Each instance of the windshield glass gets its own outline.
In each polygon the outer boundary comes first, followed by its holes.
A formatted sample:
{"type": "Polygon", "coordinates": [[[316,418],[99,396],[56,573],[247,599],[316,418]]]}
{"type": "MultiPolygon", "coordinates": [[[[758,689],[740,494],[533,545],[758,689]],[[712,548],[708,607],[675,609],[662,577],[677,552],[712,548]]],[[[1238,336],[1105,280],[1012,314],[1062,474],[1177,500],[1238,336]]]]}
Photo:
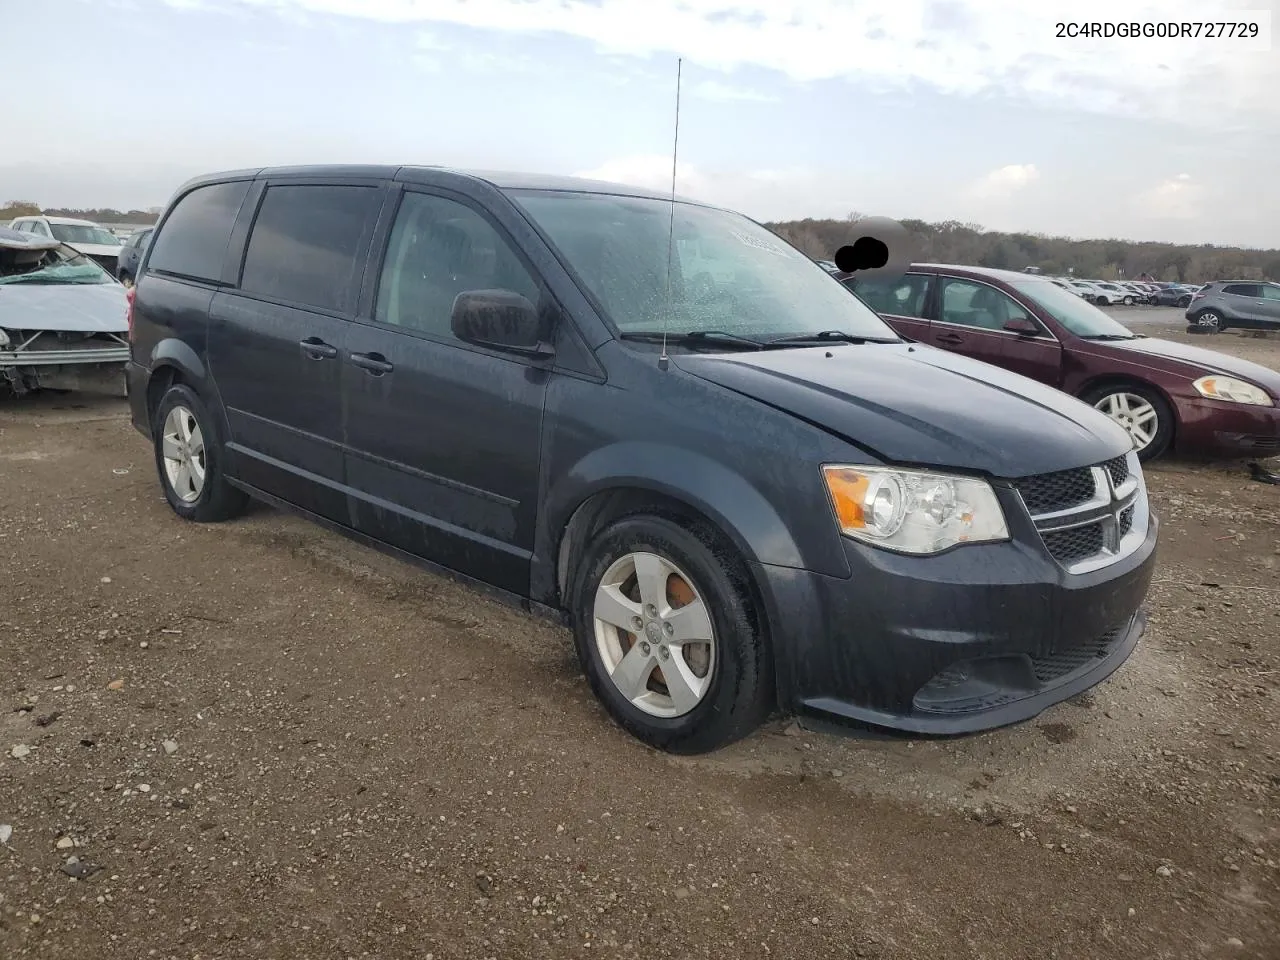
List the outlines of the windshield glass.
{"type": "Polygon", "coordinates": [[[23,283],[67,284],[95,284],[114,283],[113,278],[96,262],[66,245],[47,250],[28,250],[0,247],[0,285],[23,283]]]}
{"type": "Polygon", "coordinates": [[[740,215],[686,203],[674,204],[674,242],[671,248],[670,311],[667,307],[668,239],[672,224],[672,203],[660,200],[609,195],[539,191],[512,191],[511,195],[550,238],[622,335],[665,331],[676,337],[696,331],[717,331],[755,340],[835,331],[857,337],[897,340],[896,334],[880,318],[817,263],[764,228],[740,215]]]}
{"type": "Polygon", "coordinates": [[[1132,332],[1100,309],[1083,299],[1050,283],[1031,281],[1013,281],[1012,286],[1045,310],[1068,330],[1080,337],[1114,336],[1133,337],[1132,332]]]}
{"type": "Polygon", "coordinates": [[[60,224],[52,223],[49,226],[54,238],[64,243],[98,244],[113,246],[120,245],[120,241],[108,231],[100,227],[92,225],[60,224]]]}

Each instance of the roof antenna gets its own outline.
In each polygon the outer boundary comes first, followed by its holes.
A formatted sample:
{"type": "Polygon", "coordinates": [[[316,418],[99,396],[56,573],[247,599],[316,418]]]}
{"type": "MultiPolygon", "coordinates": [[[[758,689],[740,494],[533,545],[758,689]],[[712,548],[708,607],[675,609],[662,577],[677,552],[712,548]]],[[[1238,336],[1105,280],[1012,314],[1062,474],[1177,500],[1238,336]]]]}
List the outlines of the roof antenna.
{"type": "Polygon", "coordinates": [[[667,352],[667,330],[672,309],[672,296],[671,291],[674,248],[674,217],[675,213],[679,126],[680,99],[682,72],[682,58],[677,59],[676,103],[672,166],[672,181],[670,201],[670,214],[667,259],[666,292],[666,302],[663,320],[661,353],[659,359],[659,367],[665,370],[669,363],[667,352]]]}

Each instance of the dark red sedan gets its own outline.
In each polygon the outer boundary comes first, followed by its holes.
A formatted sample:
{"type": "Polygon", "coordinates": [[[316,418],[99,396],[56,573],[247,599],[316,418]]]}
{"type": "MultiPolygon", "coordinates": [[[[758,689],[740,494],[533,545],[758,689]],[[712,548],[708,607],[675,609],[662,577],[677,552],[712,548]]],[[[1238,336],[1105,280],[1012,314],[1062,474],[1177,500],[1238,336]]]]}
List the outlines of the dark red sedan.
{"type": "Polygon", "coordinates": [[[1210,350],[1135,334],[1104,312],[1048,278],[1016,272],[965,266],[914,263],[904,276],[888,279],[845,273],[834,274],[906,338],[981,360],[1061,389],[1107,413],[1129,431],[1141,459],[1149,460],[1174,447],[1181,453],[1232,457],[1280,455],[1280,372],[1210,350]]]}

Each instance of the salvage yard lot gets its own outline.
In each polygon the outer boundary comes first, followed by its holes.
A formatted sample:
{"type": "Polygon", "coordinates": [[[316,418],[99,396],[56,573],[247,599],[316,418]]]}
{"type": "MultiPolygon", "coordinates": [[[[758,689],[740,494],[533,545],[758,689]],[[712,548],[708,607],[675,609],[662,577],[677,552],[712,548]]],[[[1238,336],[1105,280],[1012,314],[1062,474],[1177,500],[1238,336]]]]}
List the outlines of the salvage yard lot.
{"type": "MultiPolygon", "coordinates": [[[[1251,481],[1241,466],[1163,462],[1148,469],[1153,502],[1164,524],[1147,637],[1111,681],[1016,728],[949,741],[838,737],[778,722],[714,756],[677,759],[650,751],[611,724],[579,674],[568,633],[266,507],[225,526],[184,525],[163,502],[148,447],[129,425],[122,400],[69,395],[3,403],[0,415],[0,817],[13,833],[0,850],[0,957],[516,958],[565,956],[963,958],[1273,958],[1280,949],[1280,488],[1251,481]],[[99,871],[75,880],[61,871],[70,856],[99,871]]],[[[1178,329],[1182,311],[1121,312],[1136,330],[1189,341],[1280,368],[1280,342],[1233,336],[1189,337],[1178,329]]]]}

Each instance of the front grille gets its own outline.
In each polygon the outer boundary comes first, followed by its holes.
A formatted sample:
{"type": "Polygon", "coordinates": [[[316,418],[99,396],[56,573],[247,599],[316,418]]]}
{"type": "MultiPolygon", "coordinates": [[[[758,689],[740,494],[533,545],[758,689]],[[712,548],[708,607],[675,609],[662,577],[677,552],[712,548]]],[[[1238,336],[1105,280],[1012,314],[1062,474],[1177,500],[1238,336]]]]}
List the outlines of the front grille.
{"type": "Polygon", "coordinates": [[[1060,563],[1067,566],[1097,555],[1102,551],[1104,544],[1104,536],[1100,522],[1063,531],[1041,534],[1051,555],[1060,563]]]}
{"type": "Polygon", "coordinates": [[[1128,461],[1126,456],[1121,456],[1108,461],[1103,465],[1111,477],[1113,484],[1118,487],[1129,477],[1129,470],[1128,461]]]}
{"type": "Polygon", "coordinates": [[[1048,513],[1080,505],[1089,501],[1094,495],[1095,487],[1090,468],[1079,468],[1024,478],[1015,483],[1032,514],[1048,513]]]}
{"type": "Polygon", "coordinates": [[[1092,466],[1022,478],[1014,482],[1049,553],[1054,560],[1070,572],[1083,572],[1113,562],[1137,547],[1132,538],[1126,545],[1120,544],[1133,530],[1138,521],[1140,508],[1145,511],[1145,492],[1140,472],[1135,477],[1129,454],[1092,466]]]}

